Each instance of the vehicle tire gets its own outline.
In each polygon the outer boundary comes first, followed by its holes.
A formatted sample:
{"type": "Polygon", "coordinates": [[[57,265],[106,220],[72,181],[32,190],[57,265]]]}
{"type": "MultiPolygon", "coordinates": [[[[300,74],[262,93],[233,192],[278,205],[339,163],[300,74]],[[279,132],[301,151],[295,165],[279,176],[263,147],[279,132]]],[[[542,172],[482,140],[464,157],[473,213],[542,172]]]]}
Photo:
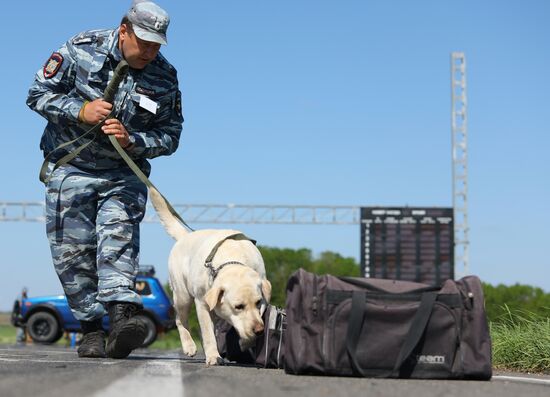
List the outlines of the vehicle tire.
{"type": "Polygon", "coordinates": [[[142,345],[140,346],[143,348],[147,347],[153,343],[156,340],[157,336],[157,328],[155,322],[149,317],[145,315],[136,315],[135,318],[139,318],[142,322],[146,324],[147,328],[147,335],[142,345]]]}
{"type": "Polygon", "coordinates": [[[56,317],[52,314],[44,311],[34,313],[30,316],[27,322],[27,331],[34,342],[41,344],[51,344],[57,342],[63,334],[56,317]]]}

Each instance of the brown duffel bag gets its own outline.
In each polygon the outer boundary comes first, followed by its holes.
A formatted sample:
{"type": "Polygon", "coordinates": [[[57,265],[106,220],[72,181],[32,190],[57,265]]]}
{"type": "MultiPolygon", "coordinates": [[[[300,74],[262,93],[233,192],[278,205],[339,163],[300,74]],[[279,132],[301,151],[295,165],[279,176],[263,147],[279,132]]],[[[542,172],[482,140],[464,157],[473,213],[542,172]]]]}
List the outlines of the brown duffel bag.
{"type": "Polygon", "coordinates": [[[288,279],[286,304],[287,324],[284,345],[284,367],[286,372],[292,374],[306,374],[373,377],[489,380],[492,374],[491,355],[491,341],[484,306],[483,292],[479,278],[470,275],[457,281],[447,280],[440,288],[412,282],[378,279],[326,276],[318,276],[300,269],[288,279]]]}

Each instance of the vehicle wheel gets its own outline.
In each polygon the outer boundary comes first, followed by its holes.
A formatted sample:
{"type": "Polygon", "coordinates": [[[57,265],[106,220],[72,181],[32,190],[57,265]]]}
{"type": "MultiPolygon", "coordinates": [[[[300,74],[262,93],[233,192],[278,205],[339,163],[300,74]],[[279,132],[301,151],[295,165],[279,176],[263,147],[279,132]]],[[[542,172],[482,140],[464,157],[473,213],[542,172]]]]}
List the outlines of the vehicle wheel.
{"type": "Polygon", "coordinates": [[[156,339],[157,335],[157,328],[155,322],[149,317],[145,315],[136,315],[135,318],[139,318],[141,321],[147,325],[147,335],[141,347],[143,348],[147,347],[153,343],[156,339]]]}
{"type": "Polygon", "coordinates": [[[62,335],[62,331],[55,316],[51,313],[42,311],[43,312],[36,312],[30,316],[27,322],[27,331],[34,342],[42,344],[51,344],[56,342],[62,335]]]}

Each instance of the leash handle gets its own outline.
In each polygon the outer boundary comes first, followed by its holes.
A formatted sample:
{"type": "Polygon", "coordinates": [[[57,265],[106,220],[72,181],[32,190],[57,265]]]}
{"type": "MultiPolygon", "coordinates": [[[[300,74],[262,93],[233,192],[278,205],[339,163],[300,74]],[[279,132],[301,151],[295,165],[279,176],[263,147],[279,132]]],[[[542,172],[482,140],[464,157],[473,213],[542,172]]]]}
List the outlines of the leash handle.
{"type": "MultiPolygon", "coordinates": [[[[100,122],[93,126],[84,133],[73,140],[64,143],[58,146],[54,149],[44,158],[39,174],[39,180],[45,184],[49,182],[54,170],[72,160],[85,148],[95,140],[96,136],[94,135],[92,139],[81,145],[58,160],[55,163],[49,175],[47,175],[49,162],[54,153],[63,148],[73,144],[93,133],[97,133],[103,122],[100,122]]],[[[105,101],[112,103],[119,86],[122,81],[128,72],[129,66],[125,60],[121,60],[118,64],[114,71],[113,77],[108,84],[103,96],[105,101]]],[[[112,112],[107,118],[111,118],[114,112],[112,112]]]]}
{"type": "Polygon", "coordinates": [[[112,78],[104,92],[103,98],[107,102],[112,103],[115,95],[117,91],[120,84],[128,72],[129,66],[125,60],[121,60],[118,64],[114,71],[113,77],[112,78]]]}

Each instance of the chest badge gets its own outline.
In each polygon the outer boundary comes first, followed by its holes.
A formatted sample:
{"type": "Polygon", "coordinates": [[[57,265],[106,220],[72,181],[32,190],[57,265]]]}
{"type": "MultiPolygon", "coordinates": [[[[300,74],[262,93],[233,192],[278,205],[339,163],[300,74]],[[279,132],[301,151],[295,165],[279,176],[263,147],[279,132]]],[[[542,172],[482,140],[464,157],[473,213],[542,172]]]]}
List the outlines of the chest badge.
{"type": "Polygon", "coordinates": [[[147,96],[154,97],[156,93],[153,90],[144,88],[144,87],[137,86],[136,88],[136,92],[147,96]]]}
{"type": "Polygon", "coordinates": [[[54,51],[44,66],[43,71],[44,77],[47,79],[54,77],[57,73],[62,65],[63,61],[63,56],[59,53],[54,51]]]}

